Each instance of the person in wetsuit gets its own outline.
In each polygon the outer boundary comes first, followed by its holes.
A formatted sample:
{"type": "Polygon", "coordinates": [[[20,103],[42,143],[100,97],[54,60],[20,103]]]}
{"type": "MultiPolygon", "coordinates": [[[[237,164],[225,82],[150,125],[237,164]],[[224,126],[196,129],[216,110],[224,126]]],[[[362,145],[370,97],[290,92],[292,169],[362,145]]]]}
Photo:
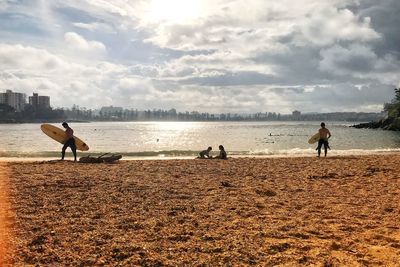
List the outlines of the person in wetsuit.
{"type": "Polygon", "coordinates": [[[331,136],[331,134],[329,130],[325,127],[325,123],[323,122],[321,123],[321,127],[319,130],[320,140],[319,138],[317,150],[318,150],[318,157],[320,157],[322,145],[324,145],[325,158],[327,155],[327,150],[329,146],[328,140],[331,136]]]}
{"type": "Polygon", "coordinates": [[[205,157],[209,158],[211,158],[213,157],[209,155],[209,154],[212,149],[212,147],[208,147],[207,150],[204,150],[199,153],[199,158],[207,158],[205,157]]]}
{"type": "Polygon", "coordinates": [[[77,161],[76,148],[75,139],[74,141],[73,134],[74,132],[65,121],[64,123],[63,121],[62,126],[66,129],[65,132],[67,137],[62,148],[62,156],[61,160],[64,160],[65,154],[67,147],[70,147],[73,153],[74,157],[74,161],[77,161]]]}
{"type": "Polygon", "coordinates": [[[220,151],[219,155],[214,158],[218,159],[227,159],[227,154],[223,146],[221,145],[219,145],[219,149],[220,151]]]}

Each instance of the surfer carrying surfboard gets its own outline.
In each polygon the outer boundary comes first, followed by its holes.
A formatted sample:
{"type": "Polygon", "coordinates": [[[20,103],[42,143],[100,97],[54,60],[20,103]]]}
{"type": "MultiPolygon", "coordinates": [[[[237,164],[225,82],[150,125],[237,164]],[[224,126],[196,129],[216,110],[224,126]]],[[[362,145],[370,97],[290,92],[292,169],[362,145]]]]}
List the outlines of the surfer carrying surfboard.
{"type": "Polygon", "coordinates": [[[324,145],[325,158],[327,155],[327,150],[329,146],[328,140],[331,136],[331,134],[329,130],[325,127],[325,123],[323,122],[321,123],[321,127],[319,130],[319,138],[317,150],[318,150],[318,157],[320,157],[322,145],[324,145]]]}
{"type": "Polygon", "coordinates": [[[62,158],[60,159],[64,160],[66,148],[70,147],[73,153],[74,157],[74,161],[77,161],[76,147],[75,140],[73,136],[74,131],[73,130],[73,129],[69,127],[69,125],[65,122],[63,122],[62,125],[66,130],[65,131],[66,135],[66,139],[63,146],[62,151],[62,158]]]}

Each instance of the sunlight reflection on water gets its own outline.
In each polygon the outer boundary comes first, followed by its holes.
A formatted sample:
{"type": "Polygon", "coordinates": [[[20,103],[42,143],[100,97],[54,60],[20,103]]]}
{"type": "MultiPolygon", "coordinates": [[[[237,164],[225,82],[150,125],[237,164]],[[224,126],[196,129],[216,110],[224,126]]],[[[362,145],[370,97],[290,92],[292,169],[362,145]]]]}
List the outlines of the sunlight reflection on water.
{"type": "MultiPolygon", "coordinates": [[[[160,154],[167,156],[191,156],[209,146],[213,146],[213,154],[217,153],[218,144],[223,144],[230,154],[246,155],[305,154],[309,155],[315,153],[315,145],[309,145],[306,140],[319,129],[319,122],[94,122],[92,123],[70,123],[76,135],[89,144],[91,153],[116,152],[134,156],[156,156],[160,154]]],[[[333,123],[326,123],[332,134],[330,142],[332,149],[331,154],[352,152],[367,153],[400,149],[400,133],[379,130],[359,129],[347,127],[353,123],[344,124],[343,122],[333,123]]],[[[35,156],[58,155],[61,145],[49,138],[40,131],[40,124],[0,124],[0,156],[4,157],[12,155],[23,156],[35,156]]]]}

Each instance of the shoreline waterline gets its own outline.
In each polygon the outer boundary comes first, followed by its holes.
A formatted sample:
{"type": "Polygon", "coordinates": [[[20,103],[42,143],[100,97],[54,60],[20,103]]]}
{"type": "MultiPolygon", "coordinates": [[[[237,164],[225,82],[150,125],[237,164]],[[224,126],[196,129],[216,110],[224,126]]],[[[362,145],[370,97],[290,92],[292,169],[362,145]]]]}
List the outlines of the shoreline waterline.
{"type": "MultiPolygon", "coordinates": [[[[231,158],[235,159],[246,158],[244,159],[251,158],[261,159],[276,158],[300,158],[305,157],[310,158],[317,157],[317,153],[313,154],[274,154],[266,155],[268,154],[260,155],[256,154],[240,155],[228,155],[228,159],[231,158]]],[[[126,156],[122,153],[123,159],[122,157],[121,161],[142,161],[175,160],[187,160],[198,159],[194,156],[126,156]]],[[[335,153],[328,153],[327,158],[342,158],[358,156],[357,157],[371,156],[378,155],[376,156],[385,155],[400,155],[400,150],[392,151],[383,151],[375,151],[368,153],[362,152],[347,153],[343,154],[335,153]]],[[[55,162],[62,161],[58,158],[54,157],[0,157],[0,162],[44,162],[42,161],[50,162],[54,161],[55,162]]],[[[72,157],[67,155],[64,161],[69,162],[73,161],[72,157]]],[[[322,151],[321,158],[324,158],[322,151]]]]}

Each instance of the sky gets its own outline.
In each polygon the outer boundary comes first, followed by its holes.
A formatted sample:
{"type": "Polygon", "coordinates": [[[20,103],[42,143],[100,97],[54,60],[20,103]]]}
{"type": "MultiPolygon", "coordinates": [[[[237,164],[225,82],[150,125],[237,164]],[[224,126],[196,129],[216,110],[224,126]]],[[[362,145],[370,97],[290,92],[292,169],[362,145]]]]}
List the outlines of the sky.
{"type": "Polygon", "coordinates": [[[0,0],[0,92],[9,89],[29,95],[33,92],[50,96],[52,107],[70,107],[75,104],[81,107],[94,108],[111,105],[139,109],[168,109],[175,108],[179,111],[226,112],[242,113],[263,112],[291,113],[294,109],[304,112],[339,112],[343,111],[380,112],[384,103],[390,101],[394,95],[394,88],[400,86],[400,0],[394,0],[201,0],[0,0]]]}

